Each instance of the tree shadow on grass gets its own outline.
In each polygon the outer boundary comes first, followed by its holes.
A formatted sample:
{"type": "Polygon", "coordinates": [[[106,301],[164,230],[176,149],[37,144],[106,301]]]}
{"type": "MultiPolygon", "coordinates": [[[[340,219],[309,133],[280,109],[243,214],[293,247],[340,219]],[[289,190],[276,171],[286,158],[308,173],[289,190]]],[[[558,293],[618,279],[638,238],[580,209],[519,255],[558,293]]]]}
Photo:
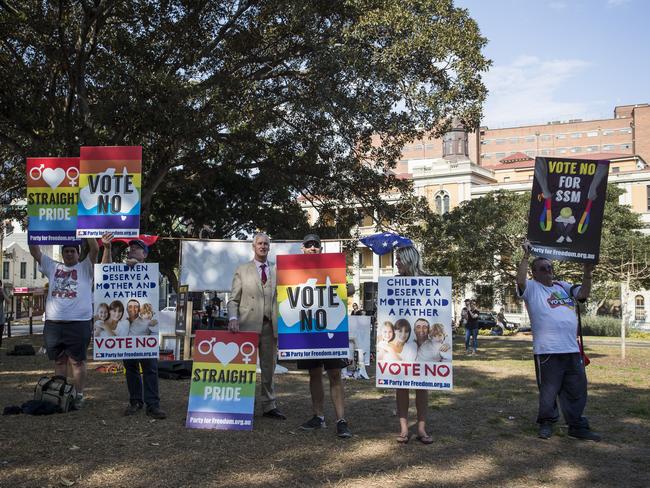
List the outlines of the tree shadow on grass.
{"type": "MultiPolygon", "coordinates": [[[[604,435],[604,443],[584,443],[566,438],[566,430],[556,425],[556,435],[547,442],[536,438],[537,393],[530,346],[504,341],[484,341],[477,356],[456,355],[454,362],[454,392],[430,392],[428,426],[436,442],[426,447],[413,439],[404,447],[393,440],[398,429],[393,390],[377,390],[372,381],[346,381],[346,416],[355,436],[346,440],[336,438],[331,404],[326,393],[326,415],[330,426],[322,431],[302,432],[297,427],[311,415],[307,373],[277,376],[278,401],[290,419],[281,422],[256,416],[253,432],[208,431],[190,430],[184,427],[189,381],[161,380],[161,398],[170,418],[155,422],[145,416],[122,417],[128,393],[122,375],[89,373],[88,404],[82,411],[46,417],[17,416],[0,418],[0,486],[59,486],[63,480],[75,481],[75,486],[232,486],[237,487],[355,485],[426,486],[612,486],[648,486],[645,464],[650,452],[648,405],[650,401],[647,371],[644,385],[637,387],[600,380],[596,370],[592,379],[587,413],[595,429],[604,435]]],[[[23,358],[5,356],[6,344],[0,351],[0,395],[6,404],[27,400],[41,371],[47,371],[51,364],[42,356],[23,358]]]]}

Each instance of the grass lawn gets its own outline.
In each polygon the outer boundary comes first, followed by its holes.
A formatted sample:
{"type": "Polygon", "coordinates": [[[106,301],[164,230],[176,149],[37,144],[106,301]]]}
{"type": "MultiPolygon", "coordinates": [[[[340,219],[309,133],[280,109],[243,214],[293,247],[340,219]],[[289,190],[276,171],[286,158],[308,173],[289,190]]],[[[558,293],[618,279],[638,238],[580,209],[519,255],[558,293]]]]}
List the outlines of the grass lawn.
{"type": "MultiPolygon", "coordinates": [[[[586,443],[567,438],[565,427],[556,426],[556,435],[547,442],[536,438],[537,397],[530,339],[512,338],[481,338],[478,356],[465,356],[459,337],[455,345],[454,368],[455,388],[452,393],[430,393],[429,429],[436,442],[426,447],[413,438],[407,446],[394,442],[398,427],[393,390],[376,390],[373,380],[345,382],[347,418],[355,436],[344,441],[335,436],[332,407],[326,394],[328,429],[307,434],[297,427],[311,415],[307,374],[293,372],[277,377],[278,404],[290,419],[283,422],[256,417],[253,432],[200,431],[184,428],[189,381],[160,380],[162,406],[168,413],[168,419],[156,422],[143,415],[122,417],[128,394],[123,376],[90,371],[86,393],[87,405],[82,411],[43,417],[21,415],[0,417],[0,487],[34,486],[215,487],[372,486],[395,487],[467,486],[650,487],[650,348],[628,348],[626,361],[619,358],[619,347],[587,340],[587,351],[593,362],[587,369],[590,384],[587,414],[595,431],[603,435],[602,443],[586,443]]],[[[2,406],[19,405],[31,398],[38,377],[51,374],[51,364],[44,356],[16,357],[5,355],[15,344],[28,342],[29,337],[6,339],[0,349],[0,395],[2,406]]],[[[34,335],[32,343],[39,346],[43,338],[34,335]]]]}

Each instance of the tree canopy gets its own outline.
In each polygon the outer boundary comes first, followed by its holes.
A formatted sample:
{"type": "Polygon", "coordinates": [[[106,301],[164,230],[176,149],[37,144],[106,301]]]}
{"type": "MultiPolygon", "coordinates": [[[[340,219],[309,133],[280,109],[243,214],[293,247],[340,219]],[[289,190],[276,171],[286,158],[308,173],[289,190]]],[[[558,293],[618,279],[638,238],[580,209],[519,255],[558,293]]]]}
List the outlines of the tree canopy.
{"type": "MultiPolygon", "coordinates": [[[[211,237],[232,237],[260,228],[280,237],[298,236],[308,227],[298,199],[305,198],[318,206],[375,208],[380,219],[394,220],[393,210],[381,196],[396,190],[409,197],[409,184],[392,174],[403,144],[429,131],[442,134],[452,113],[468,127],[478,126],[486,92],[480,77],[490,64],[480,52],[486,41],[465,9],[455,8],[451,0],[347,0],[343,1],[235,0],[226,1],[90,0],[51,2],[6,0],[0,3],[0,84],[11,89],[0,93],[0,152],[3,200],[24,195],[24,161],[29,156],[75,156],[82,145],[143,145],[142,231],[170,236],[196,236],[206,229],[211,237]]],[[[175,251],[162,245],[159,250],[175,260],[175,251]]]]}

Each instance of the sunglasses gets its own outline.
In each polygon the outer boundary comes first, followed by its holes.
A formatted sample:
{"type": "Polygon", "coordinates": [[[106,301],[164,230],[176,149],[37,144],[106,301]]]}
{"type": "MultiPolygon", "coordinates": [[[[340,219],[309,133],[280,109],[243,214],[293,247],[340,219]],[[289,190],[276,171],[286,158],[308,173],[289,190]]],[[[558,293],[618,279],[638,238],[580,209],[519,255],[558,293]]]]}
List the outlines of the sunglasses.
{"type": "Polygon", "coordinates": [[[320,248],[321,246],[320,244],[316,242],[311,241],[306,243],[305,244],[304,242],[303,247],[307,249],[312,248],[320,248]]]}

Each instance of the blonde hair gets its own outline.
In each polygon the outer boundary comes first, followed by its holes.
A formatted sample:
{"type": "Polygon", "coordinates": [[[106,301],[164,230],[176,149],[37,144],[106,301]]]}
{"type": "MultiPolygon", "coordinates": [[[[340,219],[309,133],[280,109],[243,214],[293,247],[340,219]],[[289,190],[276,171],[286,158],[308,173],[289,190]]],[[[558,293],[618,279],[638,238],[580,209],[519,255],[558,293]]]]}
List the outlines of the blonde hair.
{"type": "Polygon", "coordinates": [[[424,271],[422,268],[421,258],[419,253],[415,247],[411,245],[411,246],[402,247],[397,249],[397,255],[402,263],[404,264],[407,270],[406,276],[410,276],[425,275],[424,271]]]}
{"type": "Polygon", "coordinates": [[[149,303],[145,303],[141,305],[140,315],[146,314],[150,314],[152,318],[154,314],[154,311],[152,305],[149,303]]]}
{"type": "Polygon", "coordinates": [[[444,327],[441,323],[435,323],[431,325],[430,336],[439,336],[437,335],[445,336],[444,327]]]}

